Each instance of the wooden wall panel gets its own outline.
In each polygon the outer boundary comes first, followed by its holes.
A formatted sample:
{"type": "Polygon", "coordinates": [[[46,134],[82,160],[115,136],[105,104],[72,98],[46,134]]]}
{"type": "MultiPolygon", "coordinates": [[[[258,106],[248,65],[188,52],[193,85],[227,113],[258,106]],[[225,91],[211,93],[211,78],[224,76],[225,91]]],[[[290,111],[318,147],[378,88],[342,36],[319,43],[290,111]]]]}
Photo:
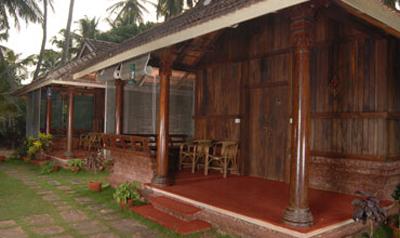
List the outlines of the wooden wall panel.
{"type": "MultiPolygon", "coordinates": [[[[196,131],[195,136],[199,138],[230,139],[240,140],[242,173],[282,180],[289,162],[287,149],[290,144],[289,130],[290,100],[292,77],[292,50],[289,34],[289,21],[285,15],[277,13],[240,24],[237,28],[226,28],[214,45],[214,52],[208,52],[200,62],[196,83],[195,122],[196,131]],[[278,120],[270,114],[277,115],[280,120],[272,122],[280,133],[274,134],[273,140],[282,142],[272,148],[267,135],[263,132],[269,120],[278,120]],[[285,104],[285,111],[276,105],[278,101],[285,104]],[[241,125],[233,123],[236,117],[241,118],[241,125]],[[282,94],[286,100],[276,99],[282,94]]],[[[344,159],[382,160],[400,158],[400,112],[400,51],[399,42],[364,25],[347,19],[340,19],[322,14],[317,14],[312,55],[312,85],[311,89],[312,109],[312,152],[314,156],[344,159]]]]}
{"type": "MultiPolygon", "coordinates": [[[[388,93],[389,80],[393,78],[390,65],[393,59],[391,55],[392,47],[388,38],[373,36],[349,27],[340,29],[322,16],[317,25],[316,38],[320,41],[313,50],[312,77],[312,134],[313,140],[312,145],[313,155],[319,155],[324,154],[331,157],[366,158],[377,160],[383,160],[387,158],[388,150],[388,112],[390,108],[388,93]]],[[[393,99],[398,98],[393,95],[393,99]]]]}
{"type": "Polygon", "coordinates": [[[230,64],[220,65],[207,68],[199,72],[196,81],[196,92],[201,95],[196,96],[197,101],[196,106],[195,118],[196,124],[196,131],[195,136],[198,138],[207,138],[218,139],[235,140],[240,141],[240,136],[239,131],[240,125],[234,123],[234,119],[240,117],[241,71],[241,64],[235,63],[230,64]]]}

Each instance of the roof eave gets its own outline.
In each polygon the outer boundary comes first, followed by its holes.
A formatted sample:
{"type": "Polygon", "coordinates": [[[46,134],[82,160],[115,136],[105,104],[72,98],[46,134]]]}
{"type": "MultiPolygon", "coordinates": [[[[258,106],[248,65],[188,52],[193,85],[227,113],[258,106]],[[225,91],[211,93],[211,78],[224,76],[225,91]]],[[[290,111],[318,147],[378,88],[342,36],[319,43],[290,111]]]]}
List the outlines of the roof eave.
{"type": "Polygon", "coordinates": [[[400,14],[393,9],[391,9],[383,4],[383,2],[379,1],[352,0],[351,0],[336,0],[336,2],[352,14],[362,19],[392,35],[400,39],[400,14]]]}
{"type": "Polygon", "coordinates": [[[39,89],[50,85],[57,85],[72,86],[79,87],[100,88],[105,88],[105,84],[101,82],[97,82],[95,83],[91,82],[73,81],[53,80],[55,79],[51,80],[44,80],[38,83],[34,84],[30,84],[23,87],[12,92],[12,95],[17,96],[22,96],[28,93],[39,89]]]}

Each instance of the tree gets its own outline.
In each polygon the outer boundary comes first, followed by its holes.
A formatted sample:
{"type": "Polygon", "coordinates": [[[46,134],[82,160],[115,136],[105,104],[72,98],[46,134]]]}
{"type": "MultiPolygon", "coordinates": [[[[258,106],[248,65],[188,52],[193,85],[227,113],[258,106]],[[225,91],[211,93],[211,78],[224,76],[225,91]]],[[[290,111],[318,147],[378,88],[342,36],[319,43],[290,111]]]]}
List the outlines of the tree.
{"type": "MultiPolygon", "coordinates": [[[[62,56],[62,52],[57,51],[50,49],[45,49],[43,52],[41,66],[37,77],[41,77],[45,75],[49,72],[54,69],[60,64],[62,56]]],[[[32,64],[36,66],[39,58],[39,55],[31,55],[30,57],[32,60],[32,64]]]]}
{"type": "Polygon", "coordinates": [[[157,19],[161,16],[165,18],[165,20],[167,20],[172,17],[180,14],[184,11],[185,7],[185,3],[188,8],[192,8],[198,1],[192,0],[158,0],[158,2],[156,6],[157,14],[157,19]]]}
{"type": "Polygon", "coordinates": [[[23,19],[26,23],[31,22],[36,23],[42,21],[42,15],[39,7],[36,2],[37,1],[31,0],[2,0],[0,6],[0,29],[4,30],[6,34],[11,27],[10,24],[11,18],[13,18],[15,27],[20,28],[20,19],[23,19]]]}
{"type": "MultiPolygon", "coordinates": [[[[20,28],[20,19],[24,20],[26,23],[31,22],[36,23],[42,21],[42,15],[39,7],[36,2],[37,1],[31,0],[1,0],[0,9],[0,40],[4,40],[8,38],[8,32],[11,26],[10,25],[11,18],[13,18],[15,27],[20,28]]],[[[2,51],[0,49],[0,62],[4,62],[4,56],[2,51]]]]}
{"type": "Polygon", "coordinates": [[[71,59],[70,56],[70,52],[69,54],[70,48],[71,28],[73,13],[74,4],[74,0],[70,0],[69,11],[68,19],[67,22],[67,26],[65,32],[65,40],[63,50],[63,55],[61,63],[64,64],[69,60],[71,59]]]}
{"type": "Polygon", "coordinates": [[[41,47],[37,62],[36,69],[33,76],[33,80],[35,80],[38,78],[42,62],[43,56],[45,50],[47,39],[47,27],[48,5],[50,4],[51,7],[54,11],[53,6],[53,0],[42,0],[43,2],[43,14],[42,31],[43,33],[41,47]]]}
{"type": "Polygon", "coordinates": [[[113,22],[116,25],[128,25],[140,23],[143,23],[143,12],[148,12],[144,5],[143,4],[149,2],[146,0],[122,0],[118,2],[117,2],[107,9],[110,13],[111,14],[116,14],[116,16],[113,22]]]}
{"type": "MultiPolygon", "coordinates": [[[[70,59],[74,57],[79,51],[79,45],[82,37],[74,32],[70,32],[69,44],[69,48],[68,52],[67,59],[70,59]]],[[[66,31],[65,29],[61,29],[58,34],[59,35],[54,36],[50,41],[50,43],[60,50],[61,54],[61,57],[60,64],[65,64],[61,61],[64,55],[64,49],[66,38],[65,40],[66,31]]]]}
{"type": "Polygon", "coordinates": [[[97,35],[99,34],[99,30],[97,28],[99,21],[99,19],[95,17],[91,18],[91,19],[86,16],[85,17],[81,19],[77,22],[79,25],[79,33],[82,39],[96,39],[97,35]]]}
{"type": "Polygon", "coordinates": [[[137,25],[136,24],[126,25],[112,25],[112,29],[106,32],[99,33],[97,37],[98,40],[108,41],[111,42],[120,43],[128,39],[133,37],[138,34],[149,29],[153,26],[154,26],[154,23],[148,22],[146,23],[141,23],[137,25]]]}
{"type": "Polygon", "coordinates": [[[9,146],[13,148],[25,137],[25,106],[23,101],[19,98],[10,95],[10,92],[16,88],[16,86],[20,85],[21,81],[27,78],[28,73],[26,68],[32,61],[31,57],[21,60],[19,59],[19,55],[17,55],[12,51],[4,47],[0,47],[0,50],[3,51],[4,60],[0,64],[0,111],[2,112],[0,115],[0,142],[2,146],[9,146]]]}

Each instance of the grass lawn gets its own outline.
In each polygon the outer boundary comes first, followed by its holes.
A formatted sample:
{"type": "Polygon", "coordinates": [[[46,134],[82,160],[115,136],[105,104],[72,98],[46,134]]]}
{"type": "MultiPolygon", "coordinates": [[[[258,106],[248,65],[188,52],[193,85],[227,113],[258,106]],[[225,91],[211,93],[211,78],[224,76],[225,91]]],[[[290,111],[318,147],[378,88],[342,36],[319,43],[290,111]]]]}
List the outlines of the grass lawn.
{"type": "MultiPolygon", "coordinates": [[[[11,220],[15,221],[19,227],[23,229],[29,237],[43,237],[43,235],[35,233],[35,226],[26,219],[33,214],[48,214],[53,218],[55,226],[61,227],[64,231],[60,235],[69,235],[72,237],[88,237],[75,229],[71,222],[66,222],[60,214],[59,206],[63,205],[52,201],[46,201],[40,193],[40,191],[49,191],[56,195],[64,205],[69,206],[76,210],[83,211],[89,221],[97,221],[108,228],[106,232],[110,232],[117,237],[132,237],[132,234],[127,234],[109,225],[110,221],[106,221],[102,220],[102,214],[94,209],[88,209],[88,204],[81,204],[75,199],[80,198],[87,198],[95,204],[102,206],[109,210],[113,210],[120,219],[132,219],[132,221],[141,225],[145,225],[147,230],[152,231],[155,237],[183,237],[163,227],[127,210],[121,210],[112,197],[113,189],[110,187],[105,188],[101,193],[96,193],[92,192],[87,189],[87,183],[91,180],[98,180],[106,182],[107,172],[95,173],[83,171],[77,174],[64,170],[47,175],[41,175],[39,167],[20,161],[8,161],[0,164],[0,221],[11,220]],[[65,186],[70,187],[72,193],[59,189],[65,186]],[[28,184],[30,180],[33,184],[28,184]],[[56,181],[57,184],[50,183],[56,181]]],[[[204,233],[196,234],[184,237],[215,237],[217,238],[230,237],[219,234],[214,230],[204,233]]]]}

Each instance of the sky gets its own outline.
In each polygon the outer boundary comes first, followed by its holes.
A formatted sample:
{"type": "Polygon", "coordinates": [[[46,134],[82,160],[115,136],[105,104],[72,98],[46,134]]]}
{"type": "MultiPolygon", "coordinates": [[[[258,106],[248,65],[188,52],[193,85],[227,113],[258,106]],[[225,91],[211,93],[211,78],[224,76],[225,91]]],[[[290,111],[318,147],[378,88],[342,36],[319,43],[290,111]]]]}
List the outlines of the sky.
{"type": "MultiPolygon", "coordinates": [[[[11,29],[9,38],[7,42],[2,42],[5,46],[10,48],[21,55],[22,58],[26,57],[30,55],[39,53],[42,39],[42,30],[41,25],[31,23],[27,25],[22,22],[21,26],[19,30],[15,29],[11,29]]],[[[99,30],[104,31],[108,30],[110,28],[108,24],[104,19],[110,15],[107,12],[107,8],[120,0],[75,0],[73,19],[72,30],[77,29],[78,24],[74,23],[86,15],[90,18],[95,17],[101,18],[98,26],[99,30]]],[[[48,24],[48,42],[45,48],[51,48],[52,46],[49,42],[53,36],[57,35],[60,29],[66,28],[70,0],[53,0],[54,4],[54,12],[49,9],[48,24]]],[[[145,21],[156,21],[155,8],[150,4],[145,4],[150,12],[145,14],[145,21]]]]}

